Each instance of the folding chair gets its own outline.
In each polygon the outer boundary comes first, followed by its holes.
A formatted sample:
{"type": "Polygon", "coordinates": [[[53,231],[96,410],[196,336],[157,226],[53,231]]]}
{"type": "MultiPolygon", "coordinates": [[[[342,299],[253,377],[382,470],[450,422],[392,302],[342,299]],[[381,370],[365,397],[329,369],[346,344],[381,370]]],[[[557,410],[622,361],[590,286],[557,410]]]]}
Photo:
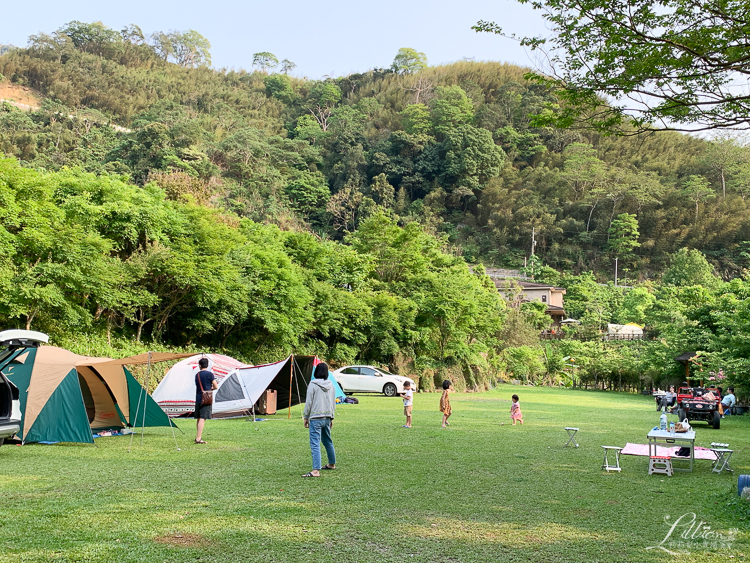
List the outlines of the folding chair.
{"type": "Polygon", "coordinates": [[[569,437],[569,438],[565,445],[567,447],[570,443],[572,441],[577,449],[579,446],[575,438],[576,433],[579,431],[579,428],[571,427],[566,427],[563,429],[565,429],[569,437]]]}
{"type": "Polygon", "coordinates": [[[712,471],[720,474],[724,470],[728,471],[733,473],[733,469],[729,466],[729,460],[733,452],[733,450],[725,448],[712,448],[711,449],[717,457],[712,467],[712,471]]]}
{"type": "Polygon", "coordinates": [[[602,466],[602,469],[608,471],[615,471],[620,472],[621,468],[619,465],[619,456],[620,452],[623,448],[619,447],[607,446],[601,446],[604,450],[604,458],[602,466]],[[608,454],[610,450],[614,450],[615,456],[615,465],[610,465],[608,458],[608,454]]]}

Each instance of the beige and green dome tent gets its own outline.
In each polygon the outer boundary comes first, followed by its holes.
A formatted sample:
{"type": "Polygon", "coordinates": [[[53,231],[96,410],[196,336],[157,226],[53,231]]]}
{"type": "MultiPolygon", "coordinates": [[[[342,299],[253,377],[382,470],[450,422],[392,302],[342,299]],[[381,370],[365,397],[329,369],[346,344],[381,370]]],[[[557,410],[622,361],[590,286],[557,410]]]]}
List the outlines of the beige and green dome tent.
{"type": "Polygon", "coordinates": [[[117,360],[82,356],[60,348],[49,346],[24,346],[0,352],[0,371],[18,388],[22,424],[18,437],[24,442],[76,442],[93,443],[93,433],[101,430],[148,426],[170,426],[170,420],[127,369],[125,365],[138,365],[182,358],[192,354],[149,353],[117,360]]]}

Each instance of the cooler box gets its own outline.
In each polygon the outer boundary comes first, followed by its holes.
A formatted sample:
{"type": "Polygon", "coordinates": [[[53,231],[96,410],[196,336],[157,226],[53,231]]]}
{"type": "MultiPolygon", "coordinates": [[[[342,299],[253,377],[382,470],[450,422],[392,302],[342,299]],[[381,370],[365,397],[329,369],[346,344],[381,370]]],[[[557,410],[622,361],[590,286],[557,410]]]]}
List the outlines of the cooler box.
{"type": "Polygon", "coordinates": [[[275,390],[267,389],[261,396],[256,403],[255,410],[257,414],[269,415],[276,414],[277,396],[277,391],[275,390]]]}

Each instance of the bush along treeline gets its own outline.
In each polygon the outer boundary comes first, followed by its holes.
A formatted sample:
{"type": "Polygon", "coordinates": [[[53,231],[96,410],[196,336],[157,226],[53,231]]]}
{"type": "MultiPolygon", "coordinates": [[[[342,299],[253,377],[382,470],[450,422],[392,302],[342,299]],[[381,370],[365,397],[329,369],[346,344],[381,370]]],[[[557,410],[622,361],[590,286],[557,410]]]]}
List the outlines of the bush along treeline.
{"type": "Polygon", "coordinates": [[[525,70],[508,64],[464,62],[430,68],[424,54],[401,48],[391,67],[319,81],[290,76],[295,63],[266,52],[254,55],[252,72],[210,68],[210,42],[195,31],[145,33],[135,25],[116,32],[102,24],[72,21],[51,34],[31,35],[27,47],[1,50],[0,86],[8,101],[0,103],[0,151],[9,157],[2,162],[2,302],[2,324],[47,330],[69,345],[124,349],[145,344],[198,349],[216,346],[252,362],[277,359],[290,351],[317,353],[339,362],[368,361],[419,372],[424,389],[450,372],[460,386],[482,386],[499,374],[536,381],[635,387],[674,368],[671,354],[694,348],[728,372],[748,373],[726,350],[722,329],[692,308],[703,299],[727,304],[743,284],[742,273],[750,264],[748,196],[750,151],[739,139],[719,138],[712,141],[666,132],[644,136],[604,137],[593,132],[532,127],[532,118],[559,102],[553,89],[524,80],[525,70]],[[507,306],[476,264],[519,268],[532,250],[547,266],[529,262],[530,273],[567,288],[566,310],[583,321],[578,339],[539,345],[538,334],[549,322],[538,305],[507,306]],[[659,340],[614,347],[590,339],[609,322],[643,322],[659,340]],[[698,252],[711,278],[683,280],[671,265],[698,252]],[[22,105],[13,100],[14,88],[38,92],[38,103],[22,105]],[[612,279],[616,266],[633,290],[597,285],[612,279]],[[639,295],[647,301],[626,308],[639,295]]]}

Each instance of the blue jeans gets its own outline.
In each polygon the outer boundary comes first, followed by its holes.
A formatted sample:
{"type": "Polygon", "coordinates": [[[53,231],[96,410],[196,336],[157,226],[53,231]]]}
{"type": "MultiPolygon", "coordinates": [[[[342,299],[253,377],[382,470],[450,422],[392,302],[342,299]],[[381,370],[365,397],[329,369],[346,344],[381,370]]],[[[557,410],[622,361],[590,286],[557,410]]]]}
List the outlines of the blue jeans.
{"type": "Polygon", "coordinates": [[[309,419],[309,430],[310,444],[312,456],[313,470],[320,470],[322,465],[321,458],[320,443],[322,442],[327,454],[328,464],[333,465],[336,463],[334,446],[331,437],[331,418],[309,419]]]}

